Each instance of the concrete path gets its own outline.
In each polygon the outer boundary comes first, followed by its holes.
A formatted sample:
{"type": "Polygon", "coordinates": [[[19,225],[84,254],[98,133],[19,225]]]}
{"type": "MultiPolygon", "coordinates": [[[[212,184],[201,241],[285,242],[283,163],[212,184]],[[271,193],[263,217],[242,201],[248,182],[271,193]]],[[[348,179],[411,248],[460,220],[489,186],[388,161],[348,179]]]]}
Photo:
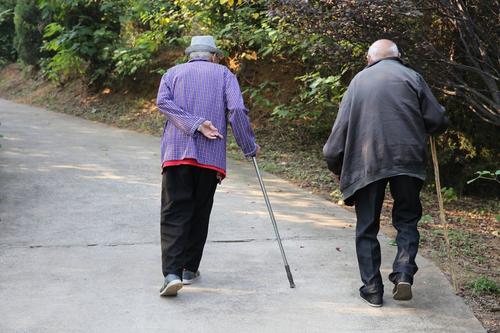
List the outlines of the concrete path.
{"type": "MultiPolygon", "coordinates": [[[[449,284],[437,268],[427,260],[418,257],[420,268],[414,288],[415,296],[412,301],[397,303],[391,299],[391,284],[386,280],[385,306],[379,309],[371,308],[360,299],[357,291],[360,285],[354,247],[354,216],[344,209],[269,175],[265,177],[297,288],[289,288],[279,251],[251,163],[229,161],[229,178],[217,190],[209,237],[201,269],[202,277],[198,284],[184,288],[177,298],[162,298],[157,294],[162,282],[159,241],[159,195],[160,191],[159,138],[114,128],[65,115],[0,100],[1,143],[0,156],[0,332],[274,332],[485,332],[482,327],[459,297],[454,295],[449,284]]],[[[383,275],[388,275],[395,248],[388,245],[388,238],[381,237],[383,252],[383,275]]]]}

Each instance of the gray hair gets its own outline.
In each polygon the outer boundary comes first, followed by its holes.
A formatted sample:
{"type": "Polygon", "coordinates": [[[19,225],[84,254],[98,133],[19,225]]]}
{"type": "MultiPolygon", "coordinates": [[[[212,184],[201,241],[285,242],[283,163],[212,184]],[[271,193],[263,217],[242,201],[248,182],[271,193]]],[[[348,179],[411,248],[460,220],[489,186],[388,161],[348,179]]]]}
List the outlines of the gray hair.
{"type": "Polygon", "coordinates": [[[397,45],[392,41],[386,39],[382,39],[377,41],[371,45],[368,51],[368,55],[373,63],[381,59],[388,57],[399,57],[400,54],[397,45]]]}
{"type": "Polygon", "coordinates": [[[201,52],[192,52],[189,54],[189,58],[192,59],[199,59],[210,60],[211,56],[212,58],[213,53],[203,51],[201,52]]]}

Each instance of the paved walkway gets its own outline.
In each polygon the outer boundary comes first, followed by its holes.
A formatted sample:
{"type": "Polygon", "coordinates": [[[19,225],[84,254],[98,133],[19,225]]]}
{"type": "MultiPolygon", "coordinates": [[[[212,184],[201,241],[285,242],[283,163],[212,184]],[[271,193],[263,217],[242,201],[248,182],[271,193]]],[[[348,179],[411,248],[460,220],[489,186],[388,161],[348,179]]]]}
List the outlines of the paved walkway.
{"type": "MultiPolygon", "coordinates": [[[[0,332],[274,332],[485,332],[459,297],[454,295],[449,284],[437,268],[427,260],[418,257],[420,268],[414,289],[414,300],[398,304],[390,298],[391,285],[386,279],[385,307],[379,309],[371,308],[360,300],[357,290],[360,285],[354,247],[354,216],[342,208],[299,189],[276,177],[264,175],[297,287],[289,289],[279,251],[251,163],[229,161],[229,177],[217,191],[209,236],[201,269],[202,277],[199,283],[182,289],[177,298],[159,298],[158,291],[162,283],[159,242],[159,138],[110,127],[61,114],[0,100],[0,133],[4,135],[0,152],[0,332]]],[[[384,264],[383,275],[388,275],[395,248],[388,245],[388,238],[381,237],[384,264]]]]}

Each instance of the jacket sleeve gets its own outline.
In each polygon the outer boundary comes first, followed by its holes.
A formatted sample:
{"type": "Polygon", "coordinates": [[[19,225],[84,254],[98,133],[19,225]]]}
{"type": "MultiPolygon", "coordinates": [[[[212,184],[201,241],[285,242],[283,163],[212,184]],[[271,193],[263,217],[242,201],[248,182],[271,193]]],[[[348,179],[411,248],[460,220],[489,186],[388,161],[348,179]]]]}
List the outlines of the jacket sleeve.
{"type": "Polygon", "coordinates": [[[253,132],[248,115],[249,110],[245,107],[240,88],[236,76],[228,70],[225,73],[225,95],[228,120],[231,125],[232,130],[237,143],[246,157],[255,156],[257,150],[257,146],[255,142],[254,132],[253,132]]]}
{"type": "Polygon", "coordinates": [[[439,134],[445,131],[449,124],[449,120],[445,115],[445,111],[443,106],[441,106],[433,94],[431,90],[423,78],[419,75],[418,77],[419,81],[419,95],[420,107],[426,130],[427,133],[431,135],[439,134]]]}
{"type": "Polygon", "coordinates": [[[167,120],[172,122],[175,126],[189,136],[194,136],[198,128],[205,120],[205,119],[191,115],[176,104],[175,104],[172,90],[172,85],[169,71],[162,77],[157,97],[157,106],[160,112],[166,116],[167,120]]]}
{"type": "Polygon", "coordinates": [[[351,104],[351,96],[350,91],[353,88],[349,87],[342,99],[339,110],[330,135],[326,143],[323,148],[323,153],[327,163],[328,169],[337,175],[341,175],[347,133],[351,104]]]}

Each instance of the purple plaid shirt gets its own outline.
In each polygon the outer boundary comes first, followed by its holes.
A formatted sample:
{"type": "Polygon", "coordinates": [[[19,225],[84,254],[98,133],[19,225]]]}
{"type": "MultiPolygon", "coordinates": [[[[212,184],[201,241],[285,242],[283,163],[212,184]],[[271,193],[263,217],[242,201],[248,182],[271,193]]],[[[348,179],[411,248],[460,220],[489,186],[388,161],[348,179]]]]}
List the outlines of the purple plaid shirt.
{"type": "Polygon", "coordinates": [[[237,78],[229,69],[224,66],[200,59],[196,59],[183,64],[172,67],[163,76],[160,85],[157,98],[158,109],[167,117],[161,142],[161,150],[162,164],[169,161],[178,161],[186,159],[195,159],[198,163],[226,170],[226,139],[209,140],[196,130],[206,120],[210,120],[223,136],[227,138],[227,120],[230,123],[236,140],[246,157],[256,154],[257,147],[248,116],[248,110],[244,104],[237,78]]]}

